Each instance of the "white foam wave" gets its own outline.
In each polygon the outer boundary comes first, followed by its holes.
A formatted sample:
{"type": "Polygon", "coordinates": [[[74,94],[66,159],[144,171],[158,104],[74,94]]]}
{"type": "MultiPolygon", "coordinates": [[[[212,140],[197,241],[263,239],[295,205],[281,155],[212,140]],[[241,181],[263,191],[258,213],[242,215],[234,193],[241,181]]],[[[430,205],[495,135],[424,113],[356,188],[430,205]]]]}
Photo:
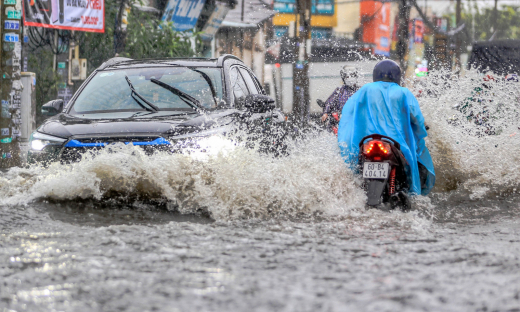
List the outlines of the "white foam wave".
{"type": "Polygon", "coordinates": [[[423,113],[430,128],[427,144],[431,152],[437,173],[436,191],[449,191],[457,189],[474,193],[471,198],[480,198],[497,194],[516,192],[520,178],[520,112],[520,83],[506,81],[501,77],[494,76],[496,80],[485,82],[480,74],[475,71],[470,71],[461,78],[446,72],[432,72],[427,80],[414,86],[413,93],[422,95],[418,98],[423,113]]]}
{"type": "Polygon", "coordinates": [[[365,196],[356,183],[356,179],[341,159],[335,137],[324,133],[300,142],[292,150],[289,156],[276,158],[241,146],[201,159],[192,155],[163,153],[147,156],[138,147],[122,145],[112,148],[112,152],[104,151],[93,157],[86,156],[82,161],[69,165],[55,163],[46,168],[35,166],[27,169],[13,168],[0,178],[0,189],[5,196],[0,201],[4,205],[25,204],[38,199],[70,200],[91,198],[102,199],[116,196],[140,199],[163,199],[169,201],[171,206],[184,213],[193,213],[205,208],[214,219],[227,219],[284,215],[314,214],[327,215],[345,215],[357,208],[364,208],[365,196]]]}
{"type": "MultiPolygon", "coordinates": [[[[365,196],[359,186],[359,182],[341,159],[335,136],[327,133],[319,133],[291,143],[289,155],[276,158],[242,146],[227,145],[223,153],[190,155],[163,153],[147,156],[137,147],[121,145],[112,152],[104,151],[95,157],[86,157],[80,162],[69,165],[53,164],[48,167],[14,168],[0,175],[0,205],[27,204],[38,199],[70,200],[126,198],[132,200],[150,199],[168,201],[170,206],[184,213],[208,212],[214,219],[223,220],[242,218],[267,218],[280,215],[291,216],[319,214],[326,216],[367,217],[364,207],[365,196]]],[[[426,82],[411,89],[415,94],[424,91],[418,99],[430,129],[427,143],[436,167],[437,185],[434,191],[438,193],[453,190],[469,192],[469,199],[480,199],[496,195],[497,191],[517,192],[520,175],[520,132],[518,124],[520,89],[508,82],[501,81],[495,82],[490,92],[479,95],[478,100],[471,102],[471,109],[475,114],[488,110],[491,117],[485,124],[475,124],[474,119],[468,120],[469,111],[453,108],[458,104],[466,102],[477,87],[482,87],[482,79],[473,71],[465,77],[445,79],[445,73],[433,73],[426,82]],[[484,134],[484,127],[491,126],[496,130],[494,135],[484,134]],[[430,95],[424,95],[430,89],[430,95]]],[[[433,215],[432,206],[427,198],[417,197],[416,202],[423,217],[433,215]]]]}

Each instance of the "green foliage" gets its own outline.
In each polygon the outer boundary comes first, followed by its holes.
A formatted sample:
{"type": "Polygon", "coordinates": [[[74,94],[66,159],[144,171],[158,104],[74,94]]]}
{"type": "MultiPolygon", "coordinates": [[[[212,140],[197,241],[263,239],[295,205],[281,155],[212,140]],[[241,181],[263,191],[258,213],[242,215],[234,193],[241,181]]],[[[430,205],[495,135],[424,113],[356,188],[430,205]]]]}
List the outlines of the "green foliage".
{"type": "Polygon", "coordinates": [[[497,29],[493,29],[494,17],[494,8],[487,8],[480,10],[475,1],[472,9],[463,13],[463,17],[471,34],[472,24],[474,20],[475,40],[479,41],[482,40],[489,40],[495,31],[497,32],[493,39],[520,39],[520,6],[516,5],[500,5],[497,11],[497,29]]]}
{"type": "MultiPolygon", "coordinates": [[[[126,33],[126,42],[124,50],[119,55],[136,59],[147,58],[172,57],[187,57],[198,56],[197,52],[193,50],[191,41],[195,39],[195,50],[199,50],[201,42],[199,33],[183,32],[175,31],[171,26],[162,24],[159,18],[152,13],[139,11],[134,5],[137,0],[131,0],[130,5],[131,9],[128,15],[128,27],[126,33]]],[[[89,64],[89,69],[92,71],[108,59],[115,56],[114,39],[114,32],[116,16],[119,12],[121,5],[121,0],[105,0],[105,33],[84,33],[79,41],[80,45],[81,57],[87,59],[89,64]]]]}
{"type": "Polygon", "coordinates": [[[146,19],[146,13],[133,9],[129,17],[129,24],[127,32],[126,45],[123,55],[134,59],[149,58],[176,57],[192,57],[198,55],[192,48],[192,40],[195,40],[197,47],[201,41],[198,33],[182,32],[175,31],[171,24],[162,24],[155,20],[146,19]]]}
{"type": "Polygon", "coordinates": [[[105,33],[96,33],[86,32],[78,34],[80,49],[80,58],[87,58],[89,70],[92,71],[108,59],[114,57],[115,54],[114,49],[114,22],[120,6],[120,1],[112,0],[105,0],[105,33]]]}
{"type": "Polygon", "coordinates": [[[31,70],[36,73],[37,80],[35,94],[36,99],[37,123],[38,125],[43,120],[41,114],[41,106],[49,101],[57,98],[58,85],[61,79],[59,75],[54,71],[52,69],[53,60],[53,55],[51,51],[47,50],[40,50],[28,55],[28,67],[34,70],[31,70]]]}

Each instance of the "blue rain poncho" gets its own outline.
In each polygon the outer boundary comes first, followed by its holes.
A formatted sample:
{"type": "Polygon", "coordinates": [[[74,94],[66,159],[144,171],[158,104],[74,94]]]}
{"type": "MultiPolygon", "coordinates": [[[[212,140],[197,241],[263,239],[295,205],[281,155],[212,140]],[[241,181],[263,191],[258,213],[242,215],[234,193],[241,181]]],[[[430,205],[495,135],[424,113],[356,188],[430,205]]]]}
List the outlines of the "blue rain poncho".
{"type": "Polygon", "coordinates": [[[392,138],[400,143],[402,152],[411,167],[406,171],[411,173],[411,182],[410,193],[427,195],[433,187],[435,182],[435,176],[433,162],[424,140],[427,135],[422,114],[417,100],[409,90],[391,82],[374,82],[365,85],[349,98],[343,108],[338,131],[338,140],[342,155],[349,164],[356,165],[358,160],[360,142],[363,137],[373,134],[381,134],[392,138]],[[429,172],[425,185],[422,190],[417,162],[423,164],[429,172]]]}

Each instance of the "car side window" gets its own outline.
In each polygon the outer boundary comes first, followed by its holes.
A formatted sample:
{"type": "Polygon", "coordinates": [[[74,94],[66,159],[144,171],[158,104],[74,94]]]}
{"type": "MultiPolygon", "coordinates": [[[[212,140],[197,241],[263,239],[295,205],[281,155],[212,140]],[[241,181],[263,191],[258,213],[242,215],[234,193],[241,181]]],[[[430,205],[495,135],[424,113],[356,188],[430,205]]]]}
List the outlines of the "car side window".
{"type": "Polygon", "coordinates": [[[231,68],[230,73],[230,77],[231,89],[233,93],[234,103],[236,108],[241,109],[244,101],[245,97],[250,94],[250,93],[242,76],[239,71],[239,68],[235,66],[235,67],[231,68]]]}
{"type": "Polygon", "coordinates": [[[246,83],[251,94],[258,94],[260,93],[253,79],[253,77],[251,77],[251,73],[247,70],[243,68],[240,68],[240,71],[246,83]]]}

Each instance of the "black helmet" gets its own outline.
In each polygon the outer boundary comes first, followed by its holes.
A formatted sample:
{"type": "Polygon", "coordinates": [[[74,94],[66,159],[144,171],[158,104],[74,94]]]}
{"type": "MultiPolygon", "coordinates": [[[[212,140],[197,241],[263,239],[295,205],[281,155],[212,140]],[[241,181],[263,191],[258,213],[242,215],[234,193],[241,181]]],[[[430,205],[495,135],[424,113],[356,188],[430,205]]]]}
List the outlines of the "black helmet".
{"type": "Polygon", "coordinates": [[[373,81],[376,82],[378,81],[393,82],[400,84],[401,76],[401,70],[398,64],[394,61],[386,59],[388,60],[383,60],[377,63],[374,68],[373,73],[373,81]]]}

